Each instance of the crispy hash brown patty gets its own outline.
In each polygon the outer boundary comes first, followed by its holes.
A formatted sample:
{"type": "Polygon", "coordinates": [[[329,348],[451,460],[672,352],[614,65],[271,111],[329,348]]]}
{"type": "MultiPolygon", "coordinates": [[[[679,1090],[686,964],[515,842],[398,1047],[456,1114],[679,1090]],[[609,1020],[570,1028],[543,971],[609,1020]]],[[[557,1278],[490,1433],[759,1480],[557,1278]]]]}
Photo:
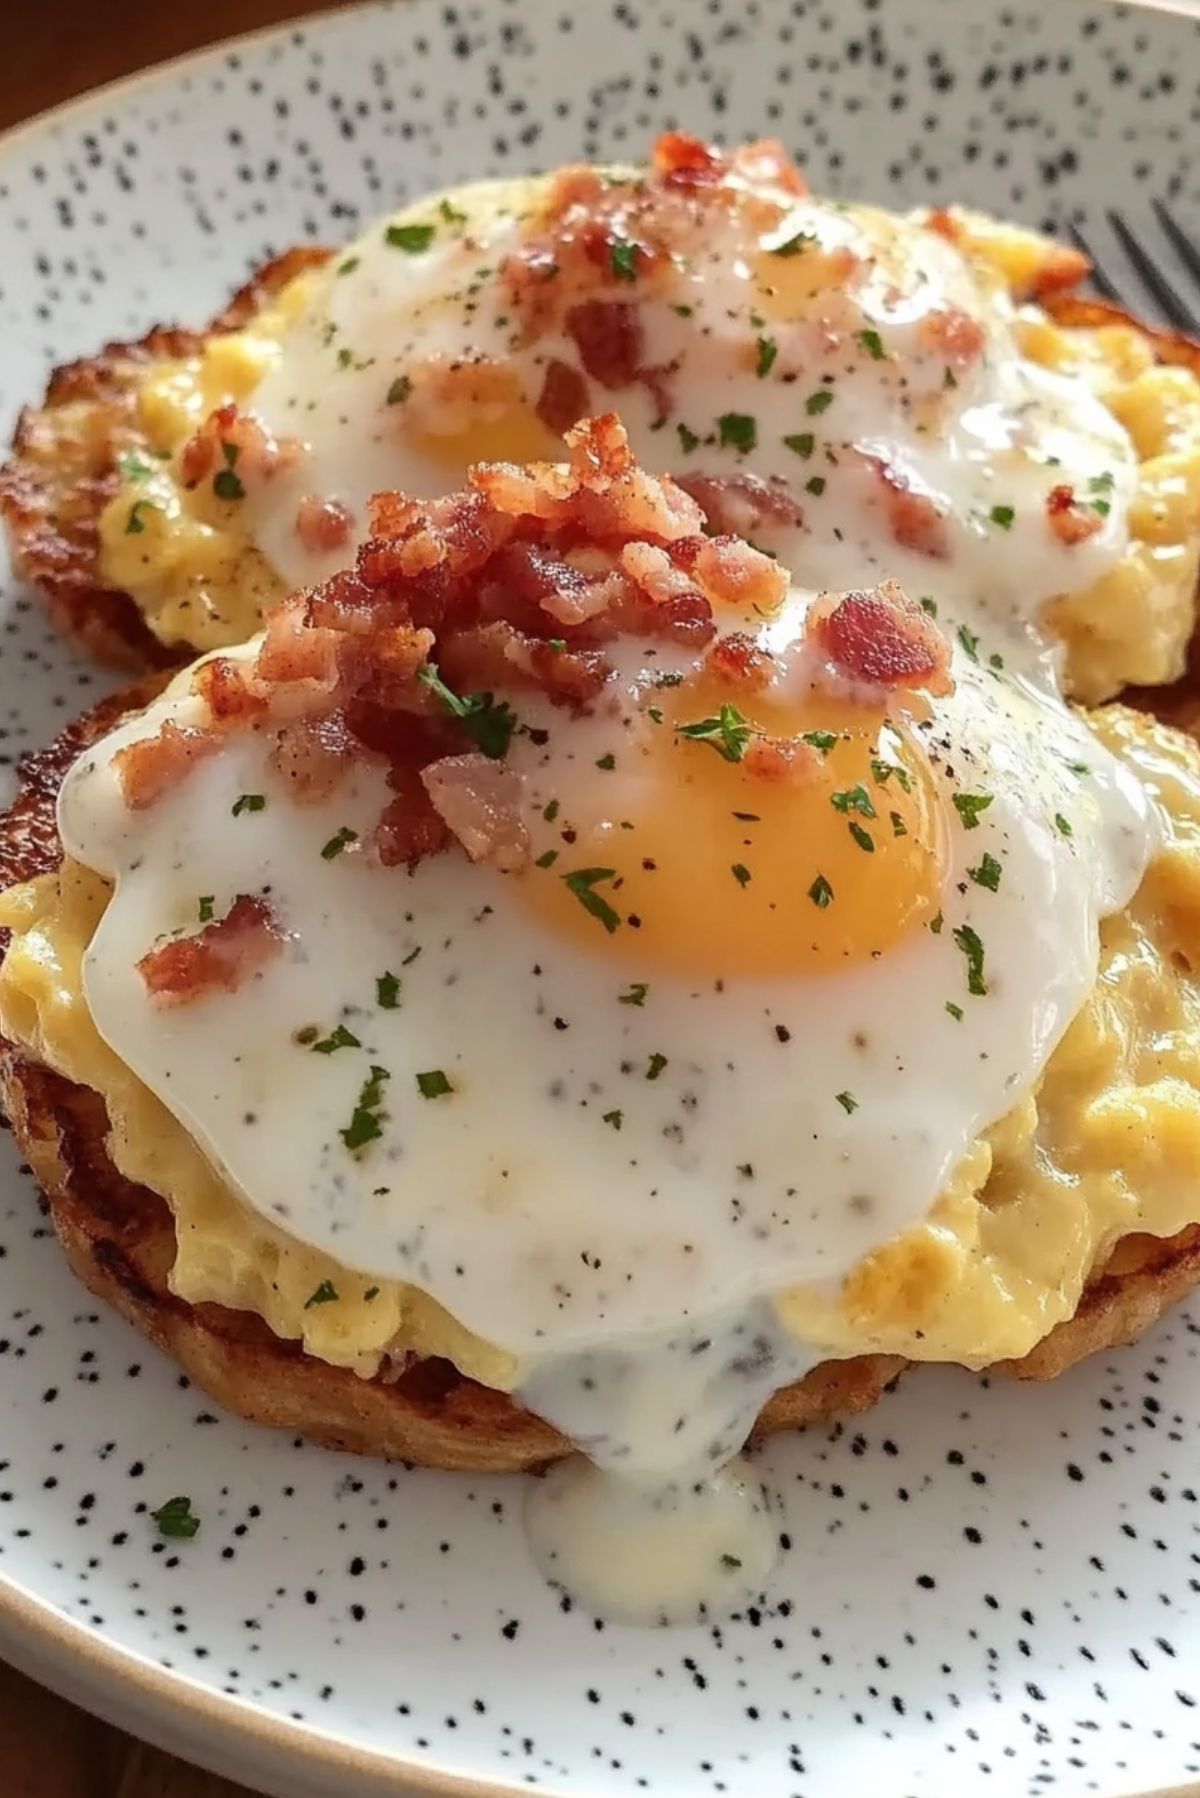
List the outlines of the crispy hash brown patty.
{"type": "Polygon", "coordinates": [[[109,343],[96,355],[63,365],[53,372],[41,407],[26,407],[19,416],[10,459],[0,470],[0,517],[7,526],[16,574],[41,594],[53,623],[78,649],[106,665],[133,671],[186,660],[186,648],[167,649],[153,636],[132,596],[104,585],[100,572],[100,517],[119,484],[118,461],[136,410],[138,388],[150,364],[197,355],[212,337],[242,331],[295,277],[327,260],[329,251],[299,246],[283,253],[258,269],[205,330],[156,325],[138,341],[109,343]]]}
{"type": "MultiPolygon", "coordinates": [[[[67,1080],[8,1043],[0,1043],[0,1092],[16,1138],[46,1197],[52,1221],[73,1269],[83,1282],[177,1361],[193,1381],[227,1409],[248,1420],[285,1429],[325,1446],[454,1471],[516,1471],[548,1462],[569,1452],[563,1437],[508,1396],[462,1376],[447,1360],[411,1358],[396,1371],[368,1380],[319,1360],[276,1336],[257,1315],[210,1303],[188,1305],[169,1290],[176,1238],[169,1206],[157,1194],[120,1176],[106,1150],[108,1119],[99,1094],[67,1080]]],[[[1058,1326],[1022,1360],[998,1364],[997,1370],[1019,1379],[1049,1380],[1088,1355],[1137,1338],[1200,1282],[1200,1224],[1164,1240],[1141,1234],[1126,1236],[1088,1286],[1075,1316],[1058,1326]]],[[[20,795],[0,823],[0,887],[54,871],[62,858],[54,807],[63,776],[77,754],[154,696],[161,682],[152,678],[94,708],[22,765],[20,795]]],[[[871,1355],[824,1363],[770,1399],[759,1416],[755,1436],[831,1420],[868,1409],[909,1364],[895,1356],[871,1355]]]]}

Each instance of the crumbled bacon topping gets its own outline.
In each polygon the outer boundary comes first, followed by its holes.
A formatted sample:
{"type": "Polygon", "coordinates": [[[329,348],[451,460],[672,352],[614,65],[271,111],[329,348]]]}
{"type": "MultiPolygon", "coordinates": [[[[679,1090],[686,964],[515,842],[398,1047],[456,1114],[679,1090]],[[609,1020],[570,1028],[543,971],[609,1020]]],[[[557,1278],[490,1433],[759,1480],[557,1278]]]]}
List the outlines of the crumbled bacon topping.
{"type": "Polygon", "coordinates": [[[607,389],[618,390],[633,384],[642,362],[644,342],[639,306],[633,302],[590,299],[568,308],[564,321],[566,331],[576,345],[584,371],[607,389]]]}
{"type": "Polygon", "coordinates": [[[486,863],[503,872],[518,871],[529,862],[529,834],[519,810],[522,783],[514,771],[481,754],[472,753],[443,758],[427,766],[420,776],[433,806],[473,861],[486,863]]]}
{"type": "Polygon", "coordinates": [[[770,683],[778,671],[778,664],[773,656],[759,647],[749,635],[740,631],[719,638],[711,645],[706,656],[706,668],[727,683],[750,691],[762,689],[770,683]]]}
{"type": "Polygon", "coordinates": [[[710,527],[717,532],[748,536],[766,526],[800,527],[803,522],[803,511],[787,486],[778,476],[766,479],[747,473],[732,476],[686,475],[678,477],[678,483],[702,508],[710,527]]]}
{"type": "Polygon", "coordinates": [[[138,960],[137,967],[152,999],[164,1006],[186,1005],[216,992],[236,992],[281,952],[285,938],[267,902],[260,898],[240,894],[224,918],[207,923],[196,934],[163,942],[138,960]]]}
{"type": "Polygon", "coordinates": [[[892,580],[869,591],[822,595],[813,606],[807,620],[808,631],[841,676],[885,689],[922,689],[934,695],[952,692],[950,644],[928,615],[892,580]]]}
{"type": "Polygon", "coordinates": [[[326,554],[344,549],[349,541],[353,523],[353,515],[341,501],[308,494],[301,501],[297,510],[296,531],[303,548],[311,554],[326,554]]]}
{"type": "Polygon", "coordinates": [[[359,551],[355,567],[283,600],[271,610],[255,654],[210,657],[193,674],[193,693],[207,704],[203,723],[165,723],[154,737],[121,750],[116,763],[127,801],[136,808],[151,805],[236,732],[250,730],[270,738],[269,765],[299,803],[314,803],[334,791],[352,763],[368,757],[384,764],[392,796],[364,849],[386,865],[412,864],[458,840],[472,856],[513,868],[524,853],[507,771],[497,768],[508,740],[493,753],[469,728],[473,714],[496,691],[538,690],[555,703],[577,709],[595,700],[611,673],[604,646],[627,632],[702,649],[714,639],[713,604],[771,601],[782,575],[771,560],[731,537],[706,538],[701,506],[669,478],[655,479],[636,464],[615,415],[580,422],[567,435],[567,463],[478,465],[462,492],[422,503],[398,493],[375,495],[370,513],[374,536],[359,551]]]}
{"type": "Polygon", "coordinates": [[[958,306],[948,305],[930,311],[921,322],[918,334],[923,345],[953,370],[963,370],[981,355],[986,342],[986,336],[982,323],[958,306]]]}
{"type": "Polygon", "coordinates": [[[862,458],[874,478],[877,495],[882,504],[893,540],[900,546],[930,559],[943,560],[949,557],[951,548],[948,527],[945,517],[931,496],[913,487],[907,477],[881,457],[869,455],[862,458]]]}
{"type": "Polygon", "coordinates": [[[303,452],[299,439],[278,439],[252,414],[242,412],[236,404],[230,403],[214,410],[180,450],[180,472],[186,487],[194,488],[211,475],[215,492],[219,498],[236,499],[260,486],[279,471],[294,465],[303,452]]]}
{"type": "Polygon", "coordinates": [[[1067,484],[1060,484],[1051,489],[1046,500],[1048,523],[1053,534],[1066,546],[1073,546],[1089,539],[1102,529],[1102,517],[1095,509],[1080,503],[1073,487],[1067,484]]]}
{"type": "Polygon", "coordinates": [[[561,434],[587,414],[590,403],[589,390],[582,374],[573,365],[553,357],[546,366],[542,389],[535,407],[536,416],[550,429],[561,434]]]}

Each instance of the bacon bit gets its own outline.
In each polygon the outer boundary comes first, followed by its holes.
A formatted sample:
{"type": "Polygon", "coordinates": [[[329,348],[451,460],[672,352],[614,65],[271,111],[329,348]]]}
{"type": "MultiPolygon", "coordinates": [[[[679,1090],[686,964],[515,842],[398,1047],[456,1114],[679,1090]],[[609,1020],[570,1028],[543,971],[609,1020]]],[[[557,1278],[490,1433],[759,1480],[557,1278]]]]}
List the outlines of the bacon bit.
{"type": "Polygon", "coordinates": [[[789,584],[787,572],[782,565],[735,535],[725,534],[703,541],[692,565],[695,577],[710,599],[719,604],[766,613],[776,610],[786,597],[789,584]]]}
{"type": "Polygon", "coordinates": [[[164,1006],[184,1005],[218,991],[234,993],[280,953],[285,939],[267,903],[260,898],[240,894],[225,917],[208,924],[194,935],[160,944],[140,959],[136,966],[152,998],[164,1006]]]}
{"type": "Polygon", "coordinates": [[[931,559],[944,560],[950,556],[950,540],[946,520],[931,497],[913,488],[906,477],[879,456],[867,455],[862,458],[881,489],[882,501],[893,540],[900,546],[931,559]]]}
{"type": "Polygon", "coordinates": [[[952,692],[949,643],[921,607],[909,599],[897,583],[889,579],[873,590],[821,595],[811,609],[805,627],[842,676],[888,689],[923,690],[938,696],[952,692]]]}
{"type": "Polygon", "coordinates": [[[296,530],[303,548],[311,554],[325,554],[344,549],[349,541],[354,517],[349,509],[339,501],[308,494],[300,502],[296,517],[296,530]]]}
{"type": "Polygon", "coordinates": [[[268,709],[266,695],[252,688],[247,677],[248,664],[226,656],[216,656],[204,662],[196,669],[192,679],[193,690],[206,702],[215,722],[223,725],[251,720],[261,716],[268,709]]]}
{"type": "Polygon", "coordinates": [[[537,417],[552,430],[561,434],[586,415],[590,407],[590,396],[587,384],[579,370],[572,365],[553,357],[547,365],[541,391],[535,409],[537,417]]]}
{"type": "Polygon", "coordinates": [[[386,807],[374,834],[372,846],[382,866],[406,865],[412,870],[424,857],[436,854],[447,848],[451,840],[450,829],[433,805],[418,768],[398,764],[389,773],[389,786],[397,796],[386,807]]]}
{"type": "Polygon", "coordinates": [[[124,799],[132,810],[144,810],[154,804],[188,775],[194,767],[222,747],[223,735],[215,729],[191,726],[178,726],[168,719],[155,735],[125,746],[117,751],[113,759],[124,799]]]}
{"type": "Polygon", "coordinates": [[[677,482],[700,506],[710,527],[720,533],[735,533],[744,537],[768,525],[799,527],[803,522],[803,512],[784,481],[775,476],[769,481],[751,474],[732,476],[709,476],[696,474],[677,477],[677,482]]]}
{"type": "Polygon", "coordinates": [[[211,472],[217,481],[226,469],[247,492],[260,486],[278,472],[294,465],[303,453],[303,445],[295,438],[276,439],[254,415],[242,413],[236,404],[228,404],[213,411],[180,451],[180,471],[186,487],[193,488],[211,472]]]}
{"type": "Polygon", "coordinates": [[[962,241],[964,234],[963,221],[949,208],[938,208],[929,212],[924,221],[925,227],[947,241],[957,245],[962,241]]]}
{"type": "Polygon", "coordinates": [[[503,872],[515,872],[529,864],[529,835],[519,812],[522,783],[518,774],[481,754],[470,753],[441,759],[422,769],[421,779],[433,805],[473,861],[485,863],[503,872]]]}
{"type": "Polygon", "coordinates": [[[603,655],[596,649],[557,648],[500,620],[474,629],[459,631],[438,641],[438,653],[444,677],[458,691],[496,690],[506,687],[542,690],[553,700],[578,708],[596,698],[612,672],[603,655]]]}
{"type": "Polygon", "coordinates": [[[631,302],[592,299],[569,307],[564,319],[565,329],[576,345],[585,371],[605,388],[615,390],[629,387],[637,378],[645,346],[639,307],[631,302]]]}
{"type": "Polygon", "coordinates": [[[667,186],[690,187],[715,185],[723,179],[728,161],[723,153],[694,135],[674,131],[660,134],[653,146],[651,160],[653,168],[667,186]]]}
{"type": "Polygon", "coordinates": [[[278,732],[270,758],[271,768],[286,784],[290,797],[301,805],[316,804],[331,796],[341,783],[353,759],[362,756],[362,746],[351,737],[343,712],[336,711],[324,717],[303,719],[287,724],[278,732]]]}
{"type": "Polygon", "coordinates": [[[748,742],[741,765],[751,778],[768,782],[794,782],[798,784],[813,778],[821,764],[820,752],[798,738],[755,736],[748,742]]]}
{"type": "Polygon", "coordinates": [[[923,345],[952,368],[964,369],[979,357],[987,340],[983,325],[960,307],[946,306],[932,311],[922,320],[918,335],[923,345]]]}
{"type": "Polygon", "coordinates": [[[512,544],[504,555],[504,570],[518,596],[532,600],[549,616],[565,626],[578,626],[602,613],[627,596],[628,584],[614,567],[610,558],[583,550],[571,553],[571,560],[555,555],[529,543],[512,544]]]}
{"type": "Polygon", "coordinates": [[[760,691],[770,684],[778,670],[778,663],[771,654],[761,649],[749,635],[736,631],[718,639],[708,650],[705,660],[707,670],[724,681],[747,691],[760,691]]]}
{"type": "Polygon", "coordinates": [[[1103,519],[1097,512],[1082,505],[1077,499],[1074,488],[1067,484],[1060,484],[1051,489],[1045,502],[1050,529],[1063,545],[1072,546],[1087,540],[1102,530],[1103,519]]]}

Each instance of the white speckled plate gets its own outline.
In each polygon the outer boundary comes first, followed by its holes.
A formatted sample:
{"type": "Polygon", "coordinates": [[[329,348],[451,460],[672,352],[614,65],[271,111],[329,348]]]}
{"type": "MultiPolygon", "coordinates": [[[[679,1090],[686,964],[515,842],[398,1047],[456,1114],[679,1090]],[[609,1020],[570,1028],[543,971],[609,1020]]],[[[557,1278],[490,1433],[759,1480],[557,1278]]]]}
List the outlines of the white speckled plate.
{"type": "MultiPolygon", "coordinates": [[[[859,1423],[774,1444],[762,1464],[785,1498],[785,1550],[771,1608],[704,1631],[635,1634],[565,1611],[531,1571],[521,1539],[519,1482],[421,1474],[323,1453],[222,1418],[165,1361],[74,1283],[11,1156],[0,1194],[0,1649],[51,1684],[196,1759],[279,1794],[444,1793],[830,1798],[871,1788],[890,1798],[1059,1792],[1113,1795],[1185,1786],[1200,1773],[1200,1441],[1196,1325],[1181,1311],[1139,1347],[1086,1365],[1050,1388],[997,1387],[952,1370],[917,1374],[859,1423]],[[147,1512],[177,1492],[189,1492],[204,1528],[191,1544],[162,1541],[147,1512]]],[[[0,399],[6,424],[56,362],[167,315],[199,321],[263,254],[301,238],[338,238],[406,193],[485,173],[642,149],[655,128],[677,123],[730,137],[773,130],[801,154],[817,187],[899,201],[958,197],[1038,222],[1079,220],[1101,235],[1108,203],[1139,213],[1164,196],[1200,237],[1200,25],[1161,11],[1060,0],[522,0],[411,0],[392,9],[349,10],[210,53],[67,108],[0,144],[0,399]]],[[[11,589],[0,617],[0,744],[6,764],[87,703],[94,676],[47,638],[35,612],[11,589]]]]}

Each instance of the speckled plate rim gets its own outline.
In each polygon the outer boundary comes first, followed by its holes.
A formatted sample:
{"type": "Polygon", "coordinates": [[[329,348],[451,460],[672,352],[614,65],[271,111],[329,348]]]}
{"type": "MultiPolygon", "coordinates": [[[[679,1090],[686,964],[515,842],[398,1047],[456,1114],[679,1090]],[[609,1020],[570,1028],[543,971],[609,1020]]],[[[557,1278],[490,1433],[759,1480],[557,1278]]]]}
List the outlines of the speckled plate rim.
{"type": "MultiPolygon", "coordinates": [[[[88,1626],[76,1622],[20,1584],[0,1572],[0,1658],[69,1701],[202,1768],[240,1782],[268,1783],[278,1798],[326,1798],[351,1778],[353,1798],[528,1798],[528,1787],[477,1779],[362,1748],[308,1725],[283,1719],[242,1698],[221,1693],[179,1673],[167,1671],[132,1650],[114,1645],[88,1626]]],[[[92,89],[0,132],[0,160],[17,145],[65,122],[79,120],[137,90],[169,83],[183,73],[220,61],[227,56],[337,19],[395,10],[399,0],[335,0],[316,11],[232,36],[92,89]]],[[[1200,0],[1103,0],[1123,8],[1198,19],[1200,0]]],[[[1122,1798],[1200,1798],[1200,1780],[1166,1787],[1128,1791],[1122,1798]]],[[[541,1798],[565,1798],[561,1791],[540,1785],[541,1798]]]]}

